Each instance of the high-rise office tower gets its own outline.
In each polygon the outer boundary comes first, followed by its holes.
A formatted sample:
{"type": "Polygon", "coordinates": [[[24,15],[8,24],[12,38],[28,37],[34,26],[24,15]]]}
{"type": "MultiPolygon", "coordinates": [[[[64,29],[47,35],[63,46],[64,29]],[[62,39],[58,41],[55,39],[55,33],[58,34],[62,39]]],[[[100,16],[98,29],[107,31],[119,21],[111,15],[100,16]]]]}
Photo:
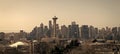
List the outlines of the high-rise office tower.
{"type": "Polygon", "coordinates": [[[101,28],[100,30],[99,28],[99,33],[98,38],[103,39],[105,39],[105,32],[106,32],[105,28],[101,28]]]}
{"type": "Polygon", "coordinates": [[[61,32],[62,38],[68,38],[68,28],[64,25],[62,26],[61,27],[61,32]]]}
{"type": "Polygon", "coordinates": [[[81,38],[87,40],[85,39],[89,39],[89,29],[88,25],[82,25],[81,30],[81,38]]]}
{"type": "Polygon", "coordinates": [[[61,36],[60,27],[59,29],[59,24],[56,24],[56,36],[60,38],[61,36]]]}
{"type": "Polygon", "coordinates": [[[114,40],[117,40],[118,37],[117,36],[118,33],[116,32],[118,32],[117,27],[113,27],[112,29],[113,37],[114,40]]]}
{"type": "Polygon", "coordinates": [[[40,37],[44,37],[44,27],[43,23],[41,23],[39,28],[39,32],[38,32],[40,37]]]}
{"type": "Polygon", "coordinates": [[[99,28],[95,28],[95,38],[97,38],[99,34],[98,29],[99,28]]]}
{"type": "Polygon", "coordinates": [[[31,39],[29,40],[33,39],[37,39],[38,37],[38,32],[37,34],[38,27],[36,27],[38,26],[34,27],[32,31],[30,33],[28,37],[28,39],[31,39]]]}
{"type": "Polygon", "coordinates": [[[53,28],[52,25],[53,27],[52,22],[50,19],[49,24],[49,28],[48,33],[48,37],[51,37],[52,35],[53,28]]]}
{"type": "Polygon", "coordinates": [[[79,36],[79,25],[76,24],[76,22],[72,22],[71,26],[70,24],[68,28],[69,33],[69,37],[72,38],[78,38],[79,36]]]}
{"type": "Polygon", "coordinates": [[[90,26],[89,29],[89,35],[90,39],[95,39],[96,33],[95,28],[92,26],[90,26]]]}
{"type": "Polygon", "coordinates": [[[117,28],[118,27],[113,27],[112,30],[112,34],[113,32],[114,36],[116,36],[118,31],[117,28]]]}
{"type": "Polygon", "coordinates": [[[45,26],[44,29],[44,36],[48,36],[48,30],[49,30],[47,26],[45,26]]]}

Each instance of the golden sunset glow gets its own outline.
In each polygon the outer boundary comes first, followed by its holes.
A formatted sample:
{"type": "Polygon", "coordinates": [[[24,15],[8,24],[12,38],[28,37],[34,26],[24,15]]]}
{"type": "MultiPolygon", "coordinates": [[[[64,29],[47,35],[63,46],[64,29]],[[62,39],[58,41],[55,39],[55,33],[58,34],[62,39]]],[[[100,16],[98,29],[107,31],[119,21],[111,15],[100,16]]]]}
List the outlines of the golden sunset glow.
{"type": "Polygon", "coordinates": [[[39,26],[41,22],[45,24],[47,26],[50,19],[51,21],[53,16],[57,16],[59,18],[57,22],[58,23],[61,25],[65,24],[66,25],[72,24],[71,23],[72,21],[76,21],[80,26],[85,24],[90,25],[92,25],[96,27],[101,27],[110,26],[108,27],[120,26],[120,0],[0,0],[0,32],[18,32],[22,29],[28,32],[30,32],[35,26],[39,26]]]}

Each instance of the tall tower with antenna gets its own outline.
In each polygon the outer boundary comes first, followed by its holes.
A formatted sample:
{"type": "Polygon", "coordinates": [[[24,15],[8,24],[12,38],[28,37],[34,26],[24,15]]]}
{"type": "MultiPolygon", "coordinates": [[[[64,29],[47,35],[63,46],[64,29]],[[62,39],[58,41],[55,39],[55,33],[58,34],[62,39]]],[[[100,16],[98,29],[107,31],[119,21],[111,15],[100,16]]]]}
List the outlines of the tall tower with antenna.
{"type": "Polygon", "coordinates": [[[53,37],[56,37],[56,22],[58,18],[55,16],[51,19],[53,19],[53,37]]]}

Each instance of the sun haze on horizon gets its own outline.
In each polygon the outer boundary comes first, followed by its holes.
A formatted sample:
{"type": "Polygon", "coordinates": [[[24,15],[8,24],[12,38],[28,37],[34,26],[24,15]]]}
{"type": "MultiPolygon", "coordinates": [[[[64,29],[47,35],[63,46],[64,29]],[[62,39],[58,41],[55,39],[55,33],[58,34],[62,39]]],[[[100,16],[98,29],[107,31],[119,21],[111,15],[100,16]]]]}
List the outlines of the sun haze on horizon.
{"type": "Polygon", "coordinates": [[[72,21],[76,21],[76,23],[80,25],[80,26],[85,24],[86,25],[92,25],[97,27],[101,27],[110,26],[108,27],[120,26],[120,0],[0,0],[0,32],[19,32],[21,29],[26,31],[29,32],[36,26],[40,26],[40,23],[45,23],[43,24],[48,25],[49,20],[52,20],[52,17],[57,16],[58,18],[57,23],[61,25],[65,24],[66,25],[72,24],[71,23],[72,21]]]}

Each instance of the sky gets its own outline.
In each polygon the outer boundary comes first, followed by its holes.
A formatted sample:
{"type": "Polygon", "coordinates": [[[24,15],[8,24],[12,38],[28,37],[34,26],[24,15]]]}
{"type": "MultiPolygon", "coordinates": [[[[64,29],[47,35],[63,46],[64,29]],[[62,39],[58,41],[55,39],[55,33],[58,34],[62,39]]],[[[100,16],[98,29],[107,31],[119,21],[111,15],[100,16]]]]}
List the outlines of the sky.
{"type": "Polygon", "coordinates": [[[53,20],[51,19],[55,16],[59,17],[58,18],[57,23],[60,25],[67,25],[71,24],[72,21],[76,21],[77,24],[79,24],[79,26],[84,25],[93,25],[93,26],[101,28],[102,27],[107,27],[105,26],[111,27],[120,26],[120,0],[0,0],[0,32],[19,32],[19,30],[26,30],[24,31],[29,32],[36,26],[40,27],[40,23],[45,23],[43,24],[48,25],[49,20],[53,20]]]}

